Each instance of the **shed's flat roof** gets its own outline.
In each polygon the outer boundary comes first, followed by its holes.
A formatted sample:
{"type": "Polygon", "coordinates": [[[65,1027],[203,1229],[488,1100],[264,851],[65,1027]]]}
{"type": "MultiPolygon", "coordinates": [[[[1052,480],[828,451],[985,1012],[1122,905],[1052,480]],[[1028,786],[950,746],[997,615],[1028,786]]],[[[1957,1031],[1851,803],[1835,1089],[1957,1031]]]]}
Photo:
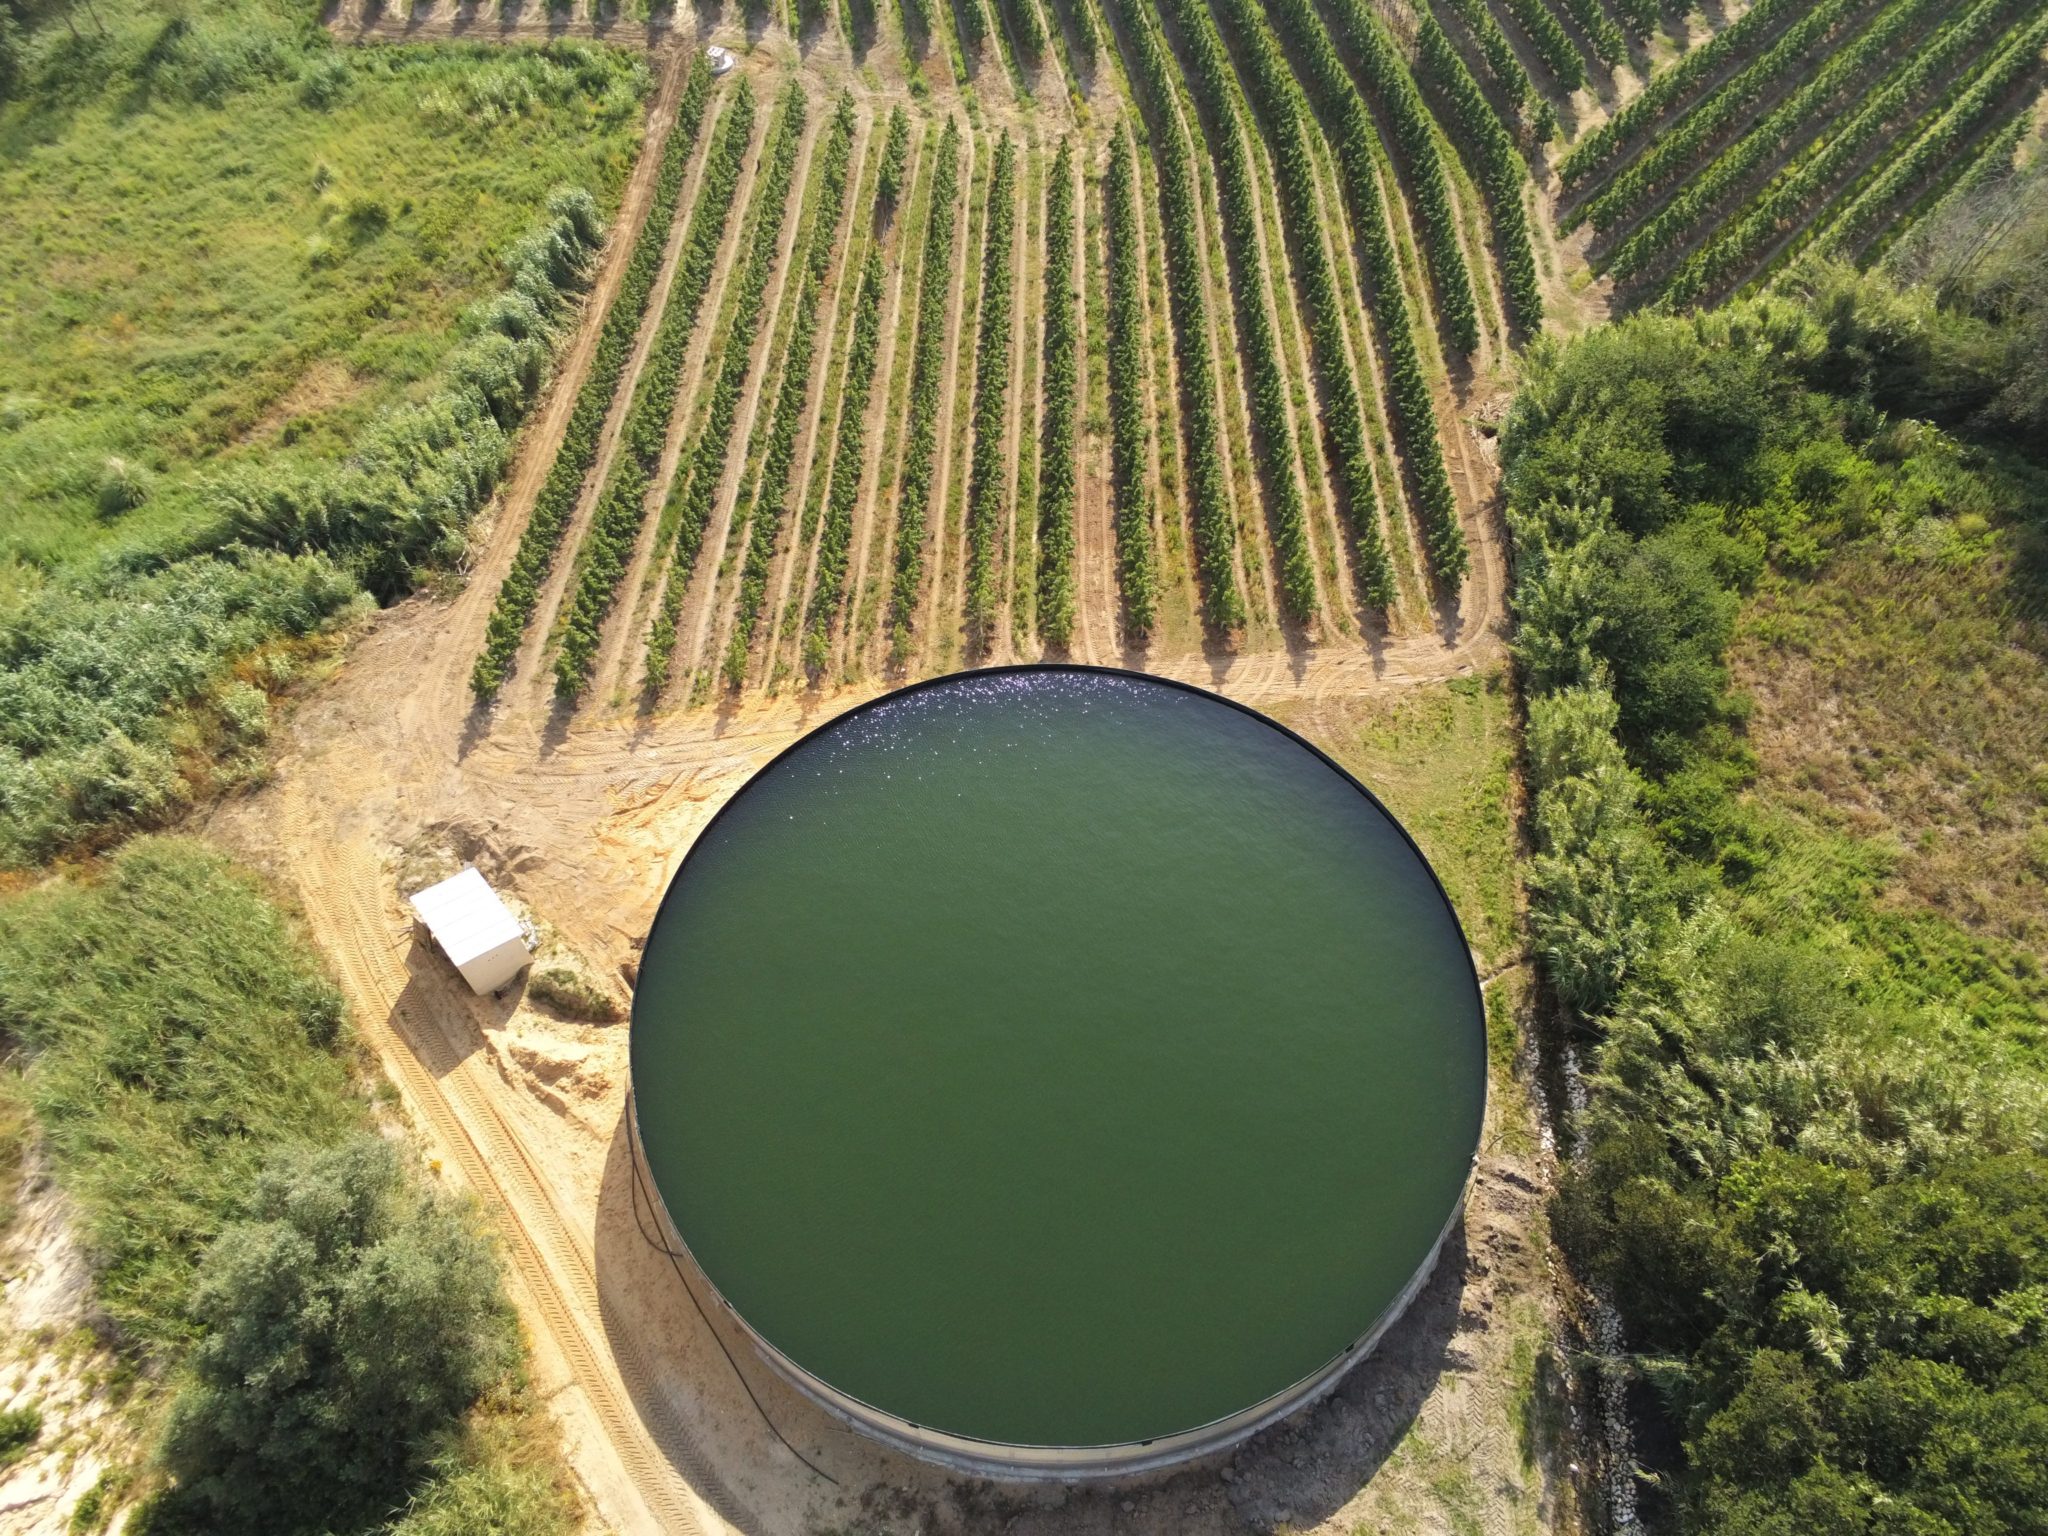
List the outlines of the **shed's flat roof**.
{"type": "Polygon", "coordinates": [[[467,866],[457,874],[410,897],[410,904],[452,963],[459,967],[509,941],[524,941],[524,934],[519,922],[474,866],[467,866]]]}

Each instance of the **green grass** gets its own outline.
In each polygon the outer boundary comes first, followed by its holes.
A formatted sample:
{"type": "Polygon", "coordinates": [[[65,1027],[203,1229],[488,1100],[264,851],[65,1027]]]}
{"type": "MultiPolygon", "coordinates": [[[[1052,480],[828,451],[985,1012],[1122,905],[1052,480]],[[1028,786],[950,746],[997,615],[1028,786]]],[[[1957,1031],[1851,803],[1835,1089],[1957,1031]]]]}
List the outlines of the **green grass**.
{"type": "Polygon", "coordinates": [[[172,543],[205,513],[205,480],[226,461],[257,456],[283,464],[337,458],[380,409],[421,392],[453,343],[461,310],[503,284],[501,257],[535,222],[552,188],[573,183],[615,202],[640,137],[645,66],[619,52],[568,43],[541,50],[465,47],[336,47],[310,20],[312,7],[258,0],[210,6],[182,29],[142,0],[95,0],[104,35],[80,9],[77,37],[54,15],[30,32],[26,72],[0,122],[0,448],[0,614],[38,584],[40,575],[111,547],[172,543]],[[146,499],[124,511],[119,487],[133,482],[146,499]]]}
{"type": "Polygon", "coordinates": [[[150,1348],[172,1348],[191,1337],[183,1306],[199,1254],[234,1212],[271,1149],[284,1141],[331,1141],[368,1123],[342,1055],[343,1004],[293,926],[252,881],[203,844],[178,838],[142,838],[129,843],[94,883],[62,879],[0,905],[0,1036],[28,1056],[22,1084],[57,1179],[78,1209],[82,1238],[94,1259],[101,1302],[127,1339],[150,1348]]]}
{"type": "Polygon", "coordinates": [[[1505,962],[1519,949],[1513,868],[1515,844],[1511,798],[1512,715],[1506,678],[1497,672],[1382,696],[1348,700],[1326,706],[1318,717],[1299,707],[1280,706],[1274,716],[1312,739],[1373,791],[1416,839],[1448,891],[1472,945],[1487,969],[1505,962]]]}
{"type": "Polygon", "coordinates": [[[1743,611],[1731,660],[1749,699],[1748,740],[1758,764],[1747,801],[1772,857],[1744,889],[1742,913],[1757,928],[1791,929],[1827,951],[1860,998],[1947,1008],[2024,1047],[2048,1039],[2048,978],[2040,960],[2048,930],[2048,629],[2041,624],[2037,533],[2022,524],[1993,525],[1966,509],[1854,542],[1808,578],[1767,581],[1743,611]]]}

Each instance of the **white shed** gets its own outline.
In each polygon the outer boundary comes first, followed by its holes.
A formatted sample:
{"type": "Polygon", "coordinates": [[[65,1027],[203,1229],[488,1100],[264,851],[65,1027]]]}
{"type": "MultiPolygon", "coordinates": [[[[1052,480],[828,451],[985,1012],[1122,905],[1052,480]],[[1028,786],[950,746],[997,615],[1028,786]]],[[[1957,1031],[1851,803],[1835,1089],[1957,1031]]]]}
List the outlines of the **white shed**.
{"type": "Polygon", "coordinates": [[[495,991],[514,978],[529,961],[528,931],[472,864],[450,878],[413,894],[409,903],[438,946],[478,995],[495,991]]]}
{"type": "Polygon", "coordinates": [[[706,50],[706,56],[711,73],[715,76],[723,76],[735,68],[738,61],[732,51],[724,47],[713,45],[706,50]]]}

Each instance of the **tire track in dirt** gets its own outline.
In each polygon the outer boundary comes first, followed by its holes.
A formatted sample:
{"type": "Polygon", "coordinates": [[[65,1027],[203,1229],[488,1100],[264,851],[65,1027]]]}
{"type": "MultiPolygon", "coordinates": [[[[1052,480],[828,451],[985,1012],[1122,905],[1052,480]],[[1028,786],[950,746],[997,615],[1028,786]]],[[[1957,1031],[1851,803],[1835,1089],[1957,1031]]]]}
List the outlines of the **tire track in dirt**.
{"type": "Polygon", "coordinates": [[[962,264],[961,328],[944,412],[947,428],[940,447],[942,469],[937,477],[939,516],[934,521],[936,566],[931,592],[932,611],[920,640],[919,671],[938,671],[941,659],[957,656],[964,662],[969,660],[965,618],[970,560],[969,537],[972,455],[982,313],[986,287],[986,249],[994,206],[993,151],[989,175],[977,210],[970,199],[971,250],[962,264]],[[943,557],[950,552],[950,570],[943,557]],[[970,284],[974,297],[965,297],[970,284]]]}
{"type": "MultiPolygon", "coordinates": [[[[1254,227],[1266,280],[1258,299],[1265,306],[1286,393],[1287,430],[1315,582],[1317,616],[1304,625],[1287,622],[1288,630],[1312,636],[1318,623],[1334,626],[1351,601],[1341,581],[1334,587],[1323,557],[1330,546],[1330,533],[1318,511],[1331,503],[1327,494],[1319,494],[1314,484],[1329,485],[1318,433],[1305,431],[1300,402],[1312,400],[1312,378],[1305,351],[1305,340],[1290,303],[1284,302],[1294,289],[1292,262],[1280,232],[1285,223],[1272,195],[1278,179],[1269,161],[1269,148],[1248,108],[1238,117],[1252,176],[1254,227]],[[1324,478],[1312,485],[1310,454],[1324,478]]],[[[1271,562],[1277,589],[1277,557],[1271,562]]],[[[1332,568],[1342,569],[1341,558],[1332,568]]]]}
{"type": "Polygon", "coordinates": [[[851,234],[840,260],[826,369],[815,415],[808,428],[804,482],[793,505],[799,520],[787,590],[778,597],[777,625],[764,662],[764,678],[772,690],[785,669],[792,674],[801,670],[804,622],[814,591],[830,488],[838,458],[838,438],[850,365],[850,348],[857,324],[863,265],[881,238],[874,218],[884,126],[880,111],[862,114],[865,148],[855,163],[856,175],[849,227],[851,234]],[[815,515],[815,523],[806,534],[800,519],[815,515]]]}
{"type": "Polygon", "coordinates": [[[478,1094],[437,1023],[423,1021],[407,1000],[413,984],[393,958],[398,946],[386,916],[382,872],[367,848],[316,834],[301,792],[294,787],[284,795],[284,828],[302,862],[301,889],[314,930],[341,969],[367,1043],[390,1068],[418,1121],[493,1217],[521,1286],[620,1460],[644,1507],[621,1512],[637,1528],[694,1535],[723,1528],[723,1520],[698,1506],[677,1467],[715,1499],[718,1481],[674,1422],[649,1425],[634,1410],[626,1375],[638,1373],[591,1324],[600,1315],[594,1271],[525,1151],[488,1098],[478,1094]]]}
{"type": "Polygon", "coordinates": [[[1345,341],[1361,403],[1377,505],[1374,510],[1383,549],[1395,579],[1395,599],[1384,616],[1388,629],[1399,631],[1426,602],[1427,582],[1415,545],[1407,532],[1410,520],[1406,490],[1396,449],[1375,328],[1380,322],[1357,254],[1358,239],[1351,223],[1349,204],[1339,185],[1340,174],[1319,123],[1312,117],[1303,120],[1309,142],[1319,211],[1318,225],[1339,291],[1345,341]]]}
{"type": "Polygon", "coordinates": [[[1147,450],[1151,477],[1150,512],[1159,591],[1153,634],[1146,642],[1147,653],[1159,648],[1165,595],[1170,586],[1180,597],[1179,627],[1197,636],[1203,632],[1201,595],[1193,567],[1193,522],[1179,470],[1179,452],[1183,439],[1179,431],[1180,367],[1161,241],[1156,240],[1152,212],[1158,205],[1156,174],[1148,152],[1140,152],[1133,141],[1133,203],[1145,344],[1147,450]],[[1175,465],[1175,488],[1170,500],[1166,488],[1167,464],[1175,465]],[[1170,546],[1165,534],[1170,516],[1176,525],[1177,540],[1170,546]]]}
{"type": "MultiPolygon", "coordinates": [[[[1242,348],[1237,336],[1235,297],[1220,232],[1220,191],[1215,182],[1210,151],[1197,112],[1178,90],[1168,107],[1191,152],[1196,199],[1194,221],[1206,296],[1207,325],[1219,434],[1218,448],[1231,505],[1230,514],[1235,535],[1232,555],[1234,578],[1247,603],[1247,632],[1263,624],[1277,624],[1280,610],[1272,554],[1266,543],[1263,489],[1252,441],[1248,388],[1241,372],[1242,348]],[[1258,547],[1258,576],[1254,579],[1249,545],[1258,547]]],[[[1169,57],[1179,60],[1168,44],[1169,57]]]]}
{"type": "MultiPolygon", "coordinates": [[[[990,659],[1012,660],[1028,653],[1029,634],[1017,633],[1020,560],[1035,563],[1037,545],[1034,528],[1024,526],[1020,507],[1026,460],[1036,468],[1037,444],[1025,437],[1026,401],[1037,396],[1042,304],[1044,213],[1043,159],[1035,145],[1020,143],[1016,150],[1018,164],[1012,249],[1010,370],[1006,386],[1005,432],[1001,466],[1005,481],[1005,537],[997,556],[1002,579],[1001,594],[988,645],[990,659]]],[[[1028,412],[1033,423],[1039,419],[1035,408],[1028,412]]]]}
{"type": "MultiPolygon", "coordinates": [[[[1077,660],[1096,665],[1115,653],[1119,598],[1114,574],[1116,556],[1110,510],[1109,477],[1102,437],[1088,426],[1098,409],[1093,397],[1096,378],[1091,341],[1093,277],[1107,271],[1106,217],[1089,218],[1092,184],[1083,146],[1077,145],[1073,163],[1075,226],[1070,276],[1076,298],[1076,323],[1074,557],[1076,563],[1074,632],[1077,660]]],[[[1099,211],[1102,199],[1097,193],[1092,201],[1099,211]]],[[[1107,421],[1106,403],[1098,413],[1107,421]]]]}
{"type": "MultiPolygon", "coordinates": [[[[674,124],[676,107],[688,70],[679,56],[666,62],[650,109],[640,151],[607,233],[607,242],[566,355],[558,360],[545,402],[522,431],[521,444],[503,488],[500,511],[486,532],[483,558],[472,560],[464,602],[489,609],[508,570],[534,504],[551,470],[597,348],[605,320],[616,298],[653,198],[663,146],[674,124]]],[[[587,476],[576,514],[557,549],[542,600],[551,609],[550,588],[557,602],[571,563],[561,552],[580,539],[594,500],[599,465],[594,464],[587,476]]],[[[605,435],[614,448],[624,411],[616,393],[606,422],[605,435]]],[[[644,319],[635,347],[634,375],[653,330],[644,319]]],[[[541,624],[530,622],[518,656],[527,657],[541,624]]]]}
{"type": "MultiPolygon", "coordinates": [[[[1358,611],[1336,501],[1335,478],[1324,438],[1318,384],[1307,327],[1302,320],[1303,297],[1271,155],[1271,147],[1261,132],[1248,137],[1261,233],[1271,280],[1275,315],[1275,337],[1289,389],[1290,421],[1304,486],[1303,514],[1317,577],[1322,636],[1329,638],[1351,631],[1358,611]]],[[[1307,238],[1321,238],[1312,229],[1307,238]]]]}

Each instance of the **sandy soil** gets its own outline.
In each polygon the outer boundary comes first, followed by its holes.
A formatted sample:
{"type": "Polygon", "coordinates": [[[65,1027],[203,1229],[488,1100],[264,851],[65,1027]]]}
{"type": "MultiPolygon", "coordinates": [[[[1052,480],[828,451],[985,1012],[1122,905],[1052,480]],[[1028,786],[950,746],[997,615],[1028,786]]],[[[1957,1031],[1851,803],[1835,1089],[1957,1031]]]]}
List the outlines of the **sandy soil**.
{"type": "Polygon", "coordinates": [[[107,1383],[121,1376],[119,1362],[106,1345],[93,1299],[90,1269],[73,1236],[70,1207],[31,1154],[16,1200],[17,1213],[0,1247],[0,1412],[34,1407],[41,1415],[41,1429],[20,1458],[0,1471],[0,1530],[12,1536],[64,1536],[77,1505],[107,1469],[129,1466],[138,1452],[134,1435],[107,1383]]]}

